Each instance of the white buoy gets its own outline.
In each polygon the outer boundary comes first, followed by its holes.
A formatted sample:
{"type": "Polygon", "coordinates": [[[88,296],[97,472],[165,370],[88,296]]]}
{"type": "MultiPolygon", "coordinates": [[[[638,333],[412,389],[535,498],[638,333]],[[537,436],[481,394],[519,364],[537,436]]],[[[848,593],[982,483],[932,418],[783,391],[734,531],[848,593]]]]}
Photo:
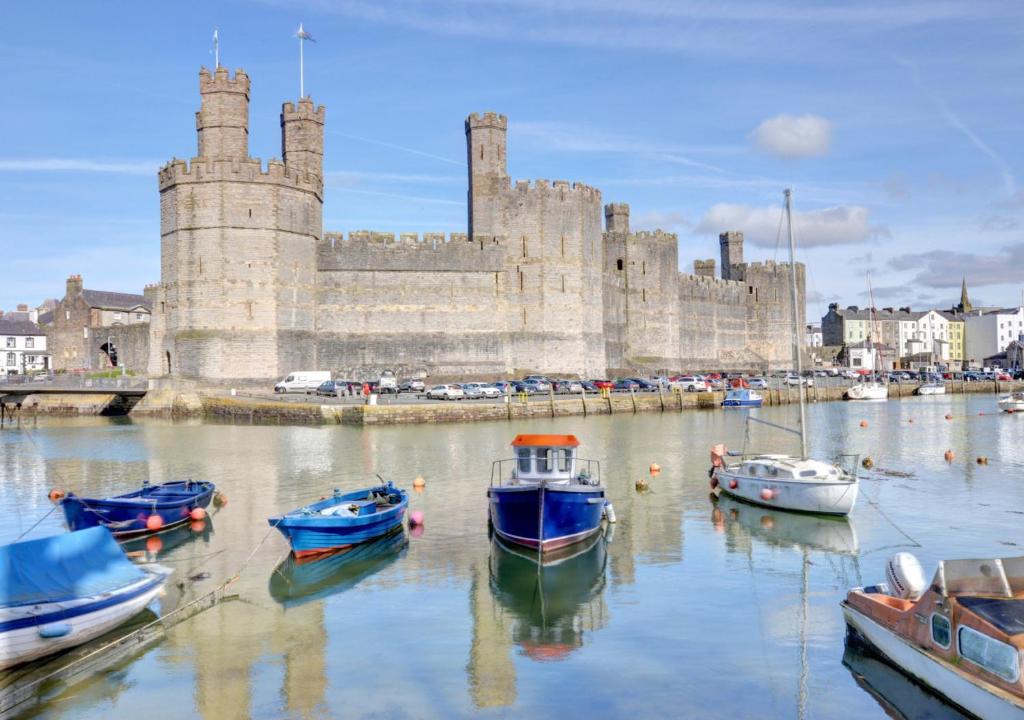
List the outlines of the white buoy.
{"type": "Polygon", "coordinates": [[[604,512],[605,516],[609,523],[616,523],[616,518],[615,513],[613,505],[610,501],[606,501],[604,508],[604,512]]]}

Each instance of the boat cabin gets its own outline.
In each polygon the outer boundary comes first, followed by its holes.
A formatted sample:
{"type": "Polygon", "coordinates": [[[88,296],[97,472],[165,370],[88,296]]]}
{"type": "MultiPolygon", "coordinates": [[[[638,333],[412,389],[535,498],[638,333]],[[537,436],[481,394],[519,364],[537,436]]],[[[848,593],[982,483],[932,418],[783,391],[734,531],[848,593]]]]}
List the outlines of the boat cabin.
{"type": "Polygon", "coordinates": [[[520,434],[512,442],[515,454],[512,476],[513,480],[540,482],[560,482],[567,483],[576,476],[577,450],[580,443],[574,435],[538,434],[520,434]]]}
{"type": "Polygon", "coordinates": [[[791,481],[812,480],[818,478],[832,478],[838,480],[840,476],[837,468],[826,463],[809,459],[797,459],[779,455],[761,455],[745,460],[739,468],[740,473],[748,477],[757,477],[781,481],[791,481]]]}
{"type": "Polygon", "coordinates": [[[854,590],[848,594],[847,604],[923,650],[929,655],[1017,698],[1024,699],[1024,675],[1020,664],[1024,649],[1024,556],[1015,558],[955,560],[940,562],[931,584],[907,597],[894,597],[886,585],[854,590]]]}

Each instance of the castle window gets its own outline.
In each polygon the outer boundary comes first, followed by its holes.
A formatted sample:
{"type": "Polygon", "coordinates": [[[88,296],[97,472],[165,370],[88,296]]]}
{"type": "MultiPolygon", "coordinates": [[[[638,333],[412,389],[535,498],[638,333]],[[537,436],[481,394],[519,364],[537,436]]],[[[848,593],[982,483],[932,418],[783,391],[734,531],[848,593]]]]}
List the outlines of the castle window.
{"type": "Polygon", "coordinates": [[[251,319],[253,318],[253,301],[252,303],[251,301],[247,303],[247,310],[248,318],[251,319]]]}
{"type": "Polygon", "coordinates": [[[521,292],[523,291],[524,287],[524,275],[522,271],[518,272],[519,278],[519,288],[521,292]]]}
{"type": "Polygon", "coordinates": [[[642,274],[645,275],[646,275],[646,261],[643,261],[642,264],[642,274]]]}
{"type": "Polygon", "coordinates": [[[617,269],[618,271],[622,271],[624,266],[623,264],[623,260],[624,259],[620,258],[616,261],[617,269]]]}
{"type": "Polygon", "coordinates": [[[524,258],[527,257],[527,240],[526,236],[522,236],[522,255],[524,258]]]}
{"type": "Polygon", "coordinates": [[[250,207],[248,210],[248,214],[249,218],[252,218],[252,211],[250,207]]]}
{"type": "Polygon", "coordinates": [[[565,276],[564,273],[561,277],[561,289],[563,293],[566,291],[565,284],[565,276]]]}
{"type": "Polygon", "coordinates": [[[646,302],[646,288],[642,289],[642,302],[646,302]]]}
{"type": "Polygon", "coordinates": [[[561,237],[561,254],[563,258],[565,255],[565,238],[563,234],[561,237]]]}
{"type": "Polygon", "coordinates": [[[480,148],[480,160],[483,160],[484,154],[484,147],[481,143],[480,148]]]}

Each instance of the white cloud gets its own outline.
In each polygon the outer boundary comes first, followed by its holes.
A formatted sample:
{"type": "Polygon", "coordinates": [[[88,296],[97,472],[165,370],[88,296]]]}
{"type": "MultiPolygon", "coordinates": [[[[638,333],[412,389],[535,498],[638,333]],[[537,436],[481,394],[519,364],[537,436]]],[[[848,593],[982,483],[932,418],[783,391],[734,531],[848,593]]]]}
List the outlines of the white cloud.
{"type": "Polygon", "coordinates": [[[781,114],[765,120],[751,133],[750,138],[760,150],[770,154],[789,159],[821,156],[827,154],[831,145],[832,123],[826,118],[810,114],[798,115],[781,114]]]}
{"type": "Polygon", "coordinates": [[[673,211],[665,212],[652,211],[647,213],[639,214],[633,219],[632,224],[636,229],[652,229],[675,230],[688,228],[692,225],[682,213],[673,211]]]}
{"type": "Polygon", "coordinates": [[[142,175],[155,174],[163,163],[156,161],[133,161],[127,162],[81,158],[0,158],[0,172],[6,171],[17,172],[91,172],[142,175]]]}
{"type": "MultiPolygon", "coordinates": [[[[878,237],[890,237],[890,231],[886,226],[871,224],[869,209],[859,206],[839,206],[825,209],[794,213],[794,232],[798,245],[805,248],[810,247],[859,244],[878,237]]],[[[702,218],[694,232],[698,234],[715,234],[731,230],[743,231],[747,242],[755,246],[774,247],[780,235],[782,210],[779,206],[759,207],[738,204],[720,203],[711,207],[702,218]]]]}

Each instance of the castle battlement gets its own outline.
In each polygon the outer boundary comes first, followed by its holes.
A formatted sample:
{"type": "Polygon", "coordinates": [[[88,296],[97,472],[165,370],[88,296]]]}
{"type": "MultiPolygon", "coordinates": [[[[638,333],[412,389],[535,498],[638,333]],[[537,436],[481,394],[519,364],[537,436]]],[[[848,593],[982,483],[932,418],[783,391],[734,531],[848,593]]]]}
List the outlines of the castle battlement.
{"type": "MultiPolygon", "coordinates": [[[[782,263],[769,260],[759,261],[743,263],[741,266],[748,270],[759,271],[763,270],[772,273],[778,274],[787,273],[792,266],[788,263],[782,263]]],[[[798,267],[802,266],[802,263],[797,263],[798,267]]]]}
{"type": "Polygon", "coordinates": [[[678,238],[677,234],[664,231],[660,229],[650,231],[639,231],[629,234],[629,238],[641,242],[658,242],[663,243],[667,242],[678,243],[678,238]]]}
{"type": "Polygon", "coordinates": [[[522,193],[557,192],[560,196],[567,192],[577,194],[588,199],[601,199],[601,191],[582,182],[572,182],[564,180],[551,180],[544,178],[530,180],[515,180],[510,187],[511,190],[522,193]]]}
{"type": "Polygon", "coordinates": [[[288,101],[282,104],[282,118],[285,122],[297,119],[307,119],[314,120],[320,124],[324,124],[325,120],[325,106],[321,105],[315,106],[310,96],[307,96],[300,99],[297,107],[293,102],[288,101]]]}
{"type": "Polygon", "coordinates": [[[312,192],[322,197],[323,183],[319,177],[307,171],[288,166],[277,158],[268,159],[265,168],[260,158],[249,158],[245,160],[195,157],[188,162],[182,159],[173,159],[157,172],[160,191],[179,184],[226,181],[277,184],[312,192]]]}
{"type": "Polygon", "coordinates": [[[394,233],[363,230],[349,232],[347,238],[343,233],[327,232],[318,244],[318,271],[358,270],[363,271],[422,271],[497,272],[503,270],[504,251],[503,238],[479,236],[471,242],[465,233],[423,233],[421,241],[419,233],[401,233],[397,241],[394,233]]]}
{"type": "Polygon", "coordinates": [[[250,80],[244,69],[237,69],[233,78],[226,67],[220,66],[212,73],[205,67],[200,68],[199,79],[200,93],[220,92],[244,93],[247,97],[250,89],[250,80]]]}
{"type": "Polygon", "coordinates": [[[494,112],[484,112],[483,114],[471,113],[467,118],[465,122],[466,131],[469,132],[470,129],[485,128],[504,130],[507,131],[507,116],[494,112]]]}

